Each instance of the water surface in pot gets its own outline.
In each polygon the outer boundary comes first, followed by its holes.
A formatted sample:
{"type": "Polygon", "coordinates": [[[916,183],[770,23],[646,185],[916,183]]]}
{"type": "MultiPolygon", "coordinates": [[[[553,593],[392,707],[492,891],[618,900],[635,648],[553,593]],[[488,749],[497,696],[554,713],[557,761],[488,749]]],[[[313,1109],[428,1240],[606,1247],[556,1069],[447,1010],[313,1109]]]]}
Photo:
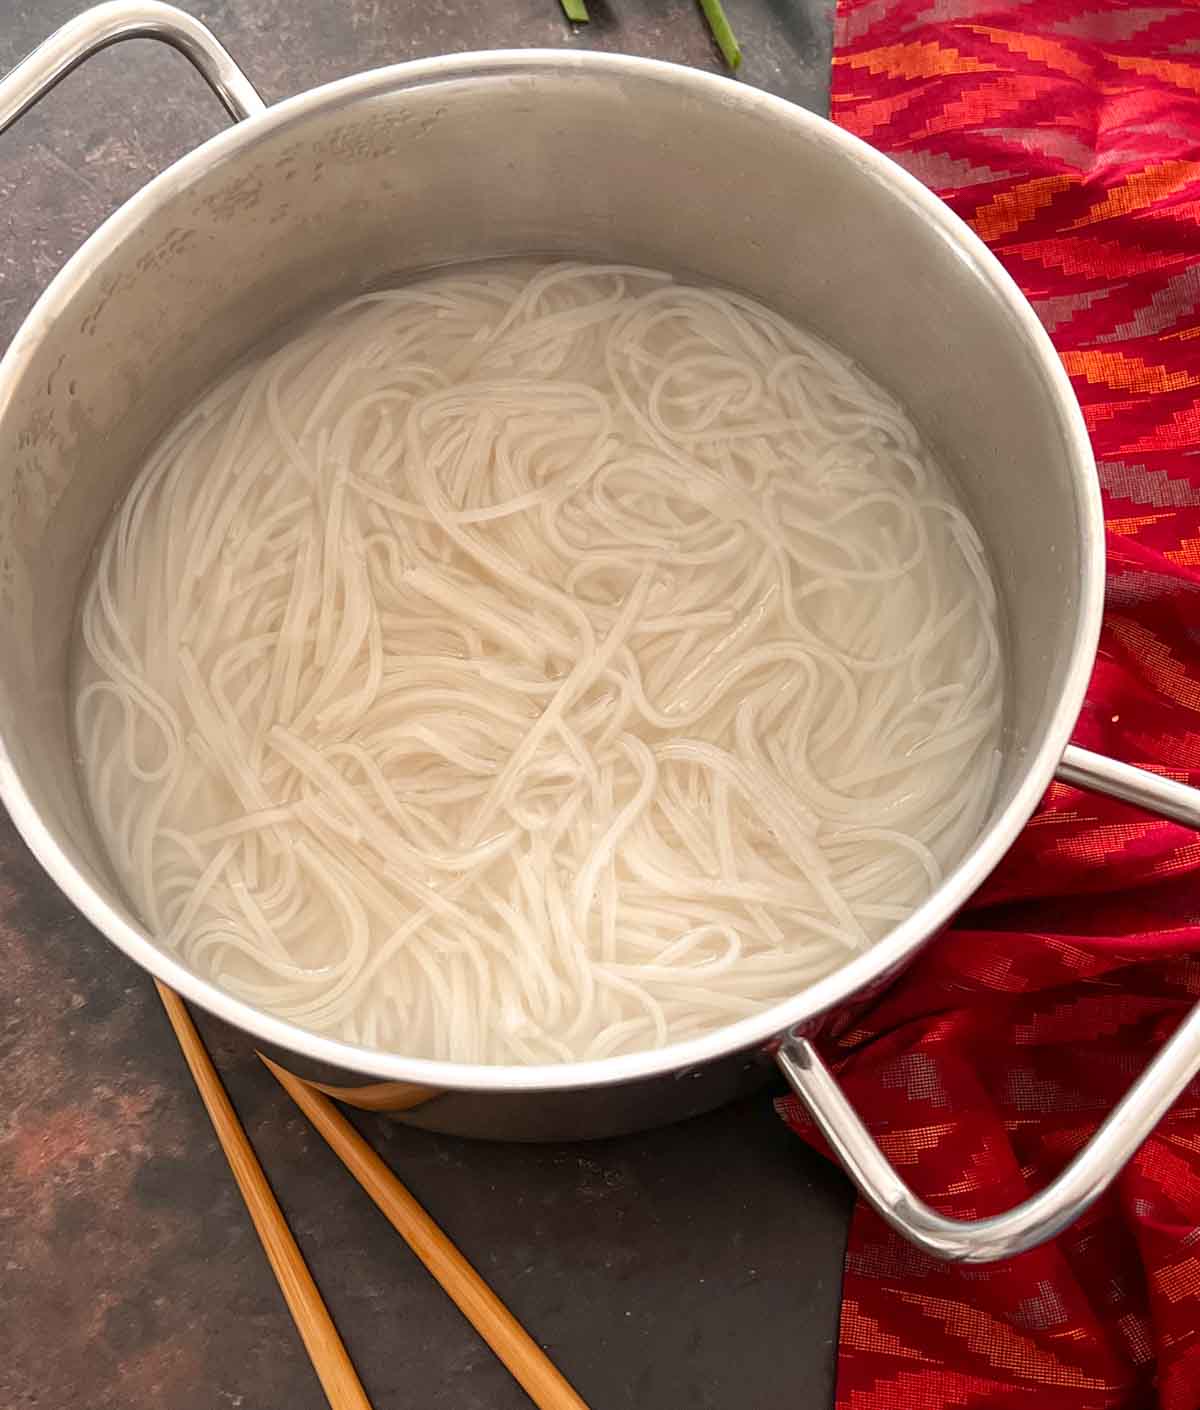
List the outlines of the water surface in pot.
{"type": "Polygon", "coordinates": [[[220,383],[161,442],[105,532],[83,599],[74,702],[82,776],[94,820],[123,886],[151,934],[229,992],[307,1027],[387,1050],[464,1062],[551,1062],[640,1050],[706,1032],[783,999],[859,952],[916,908],[974,841],[994,788],[1003,690],[995,596],[982,547],[949,484],[903,411],[839,353],[744,296],[630,267],[522,262],[469,266],[360,296],[254,358],[220,383]]]}

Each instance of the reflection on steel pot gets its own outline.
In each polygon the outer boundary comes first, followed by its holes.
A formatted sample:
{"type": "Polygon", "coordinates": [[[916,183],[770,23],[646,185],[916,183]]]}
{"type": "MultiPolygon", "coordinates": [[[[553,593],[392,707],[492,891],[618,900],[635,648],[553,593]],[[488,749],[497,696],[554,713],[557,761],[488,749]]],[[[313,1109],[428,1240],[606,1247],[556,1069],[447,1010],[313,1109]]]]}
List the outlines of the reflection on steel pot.
{"type": "Polygon", "coordinates": [[[184,52],[241,122],[173,165],[110,218],[47,288],[0,365],[0,797],[50,876],[112,941],[158,978],[245,1031],[297,1072],[351,1101],[433,1129],[522,1140],[600,1135],[671,1120],[712,1107],[760,1081],[776,1060],[869,1198],[910,1239],[947,1258],[1000,1258],[1049,1237],[1078,1214],[1116,1173],[1200,1065],[1200,1012],[1185,1022],[1088,1147],[1049,1189],[1008,1215],[968,1225],[942,1219],[908,1192],[854,1114],[812,1044],[821,1027],[885,984],[960,907],[1004,853],[1056,774],[1200,827],[1200,793],[1068,746],[1093,659],[1103,605],[1103,522],[1083,419],[1050,342],[1012,282],[973,234],[902,170],[820,118],[725,79],[621,55],[512,51],[420,61],[344,79],[267,109],[208,30],[165,4],[117,1],[80,15],[0,83],[1,129],[92,51],[127,36],[159,37],[184,52]],[[417,1060],[321,1038],[227,996],[157,946],[115,888],[80,795],[68,725],[66,664],[76,598],[94,540],[156,439],[216,377],[260,340],[331,299],[444,263],[532,252],[614,259],[673,270],[743,290],[841,346],[906,405],[957,482],[989,548],[1008,624],[1010,683],[1004,760],[996,797],[973,848],[922,907],[875,948],[773,1010],[664,1050],[559,1066],[497,1068],[417,1060]]]}

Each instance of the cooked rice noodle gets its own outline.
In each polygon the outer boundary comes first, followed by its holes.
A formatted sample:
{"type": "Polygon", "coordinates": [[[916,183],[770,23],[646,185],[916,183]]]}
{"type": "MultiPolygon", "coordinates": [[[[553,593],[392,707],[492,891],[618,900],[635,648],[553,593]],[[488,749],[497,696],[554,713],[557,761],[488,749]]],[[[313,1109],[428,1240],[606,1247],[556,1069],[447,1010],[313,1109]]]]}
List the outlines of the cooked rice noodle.
{"type": "Polygon", "coordinates": [[[1003,678],[993,588],[977,536],[903,411],[839,353],[747,298],[627,267],[563,264],[468,268],[354,299],[221,383],[162,441],[106,532],[82,604],[75,707],[81,766],[95,820],[131,902],[163,945],[233,994],[310,1029],[420,1057],[515,1065],[603,1057],[693,1037],[788,997],[872,944],[920,904],[972,840],[994,787],[1003,678]]]}

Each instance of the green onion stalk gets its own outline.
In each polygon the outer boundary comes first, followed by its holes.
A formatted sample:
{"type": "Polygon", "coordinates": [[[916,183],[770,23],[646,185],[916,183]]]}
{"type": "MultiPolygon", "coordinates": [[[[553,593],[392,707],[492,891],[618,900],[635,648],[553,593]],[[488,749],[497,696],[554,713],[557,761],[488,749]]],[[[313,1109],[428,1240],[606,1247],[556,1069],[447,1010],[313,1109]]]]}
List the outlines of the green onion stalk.
{"type": "Polygon", "coordinates": [[[720,0],[698,0],[713,37],[727,65],[732,71],[739,67],[742,58],[740,46],[726,15],[720,0]]]}

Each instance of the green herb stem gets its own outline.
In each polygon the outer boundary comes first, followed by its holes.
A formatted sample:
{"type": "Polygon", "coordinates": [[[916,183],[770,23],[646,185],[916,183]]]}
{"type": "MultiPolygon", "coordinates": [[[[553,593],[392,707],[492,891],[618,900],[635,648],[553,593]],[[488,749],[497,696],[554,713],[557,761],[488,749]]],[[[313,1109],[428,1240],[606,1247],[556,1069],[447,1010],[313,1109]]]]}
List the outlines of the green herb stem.
{"type": "Polygon", "coordinates": [[[568,20],[573,23],[589,23],[589,15],[586,7],[585,0],[560,0],[562,9],[568,20]]]}
{"type": "MultiPolygon", "coordinates": [[[[698,0],[714,39],[726,63],[731,70],[736,70],[739,66],[742,58],[740,46],[727,18],[720,0],[698,0]]],[[[565,9],[566,0],[563,0],[565,9]]]]}

